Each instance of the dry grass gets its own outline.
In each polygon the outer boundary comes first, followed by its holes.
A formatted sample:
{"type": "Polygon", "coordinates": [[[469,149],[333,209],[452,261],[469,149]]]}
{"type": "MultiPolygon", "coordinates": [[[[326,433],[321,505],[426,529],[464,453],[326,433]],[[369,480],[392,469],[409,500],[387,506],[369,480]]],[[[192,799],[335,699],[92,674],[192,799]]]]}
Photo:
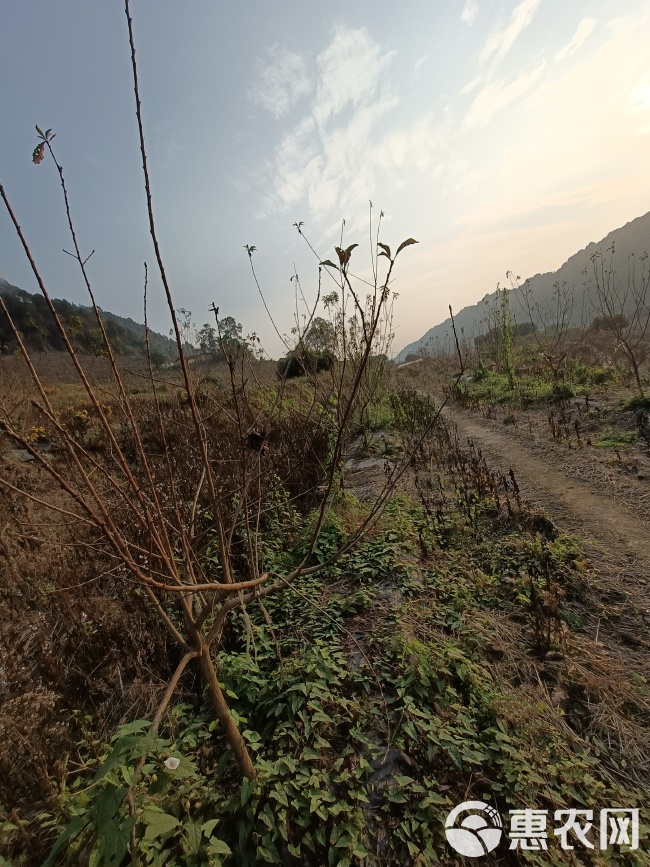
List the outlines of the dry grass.
{"type": "MultiPolygon", "coordinates": [[[[107,545],[92,529],[76,525],[56,512],[5,488],[0,497],[0,708],[0,814],[28,817],[41,806],[55,807],[57,790],[78,765],[78,741],[105,739],[122,721],[153,717],[179,655],[157,615],[121,569],[107,545]]],[[[274,364],[254,361],[246,372],[255,385],[251,398],[258,406],[248,421],[266,428],[264,453],[250,455],[259,465],[259,496],[271,505],[275,490],[285,490],[293,506],[305,510],[318,500],[331,433],[314,401],[314,388],[301,383],[290,384],[279,404],[274,364]]],[[[208,437],[218,458],[215,471],[223,502],[233,502],[241,487],[240,440],[234,415],[227,366],[201,364],[192,371],[208,437]]],[[[158,395],[167,446],[173,456],[177,498],[191,505],[202,472],[193,427],[178,372],[172,369],[159,374],[158,395]]],[[[43,355],[37,359],[48,395],[78,443],[101,464],[111,467],[111,450],[80,385],[72,382],[71,364],[60,356],[43,355]]],[[[164,490],[168,481],[157,411],[145,372],[124,361],[122,372],[155,482],[164,490]]],[[[44,422],[30,403],[34,393],[21,360],[0,357],[0,403],[24,433],[44,422]]],[[[3,475],[13,486],[57,507],[71,509],[71,502],[42,467],[7,455],[16,445],[3,434],[0,445],[3,475]]],[[[120,402],[111,389],[108,366],[102,358],[83,360],[110,418],[112,429],[136,476],[146,483],[120,402]]],[[[65,466],[65,454],[55,433],[47,431],[40,446],[51,460],[65,466]]],[[[136,532],[127,515],[122,522],[116,518],[127,538],[136,532]]],[[[185,689],[199,689],[191,675],[184,677],[185,689]]],[[[171,502],[163,497],[163,507],[172,510],[171,502]]]]}

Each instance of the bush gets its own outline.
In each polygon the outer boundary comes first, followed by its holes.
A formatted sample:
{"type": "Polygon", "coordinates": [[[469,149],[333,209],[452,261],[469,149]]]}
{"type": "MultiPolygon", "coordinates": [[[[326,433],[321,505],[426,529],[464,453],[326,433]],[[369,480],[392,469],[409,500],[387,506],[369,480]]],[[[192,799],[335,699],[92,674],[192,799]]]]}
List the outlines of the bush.
{"type": "Polygon", "coordinates": [[[641,411],[650,411],[650,397],[645,397],[635,396],[627,401],[624,405],[625,409],[638,412],[641,411]]]}
{"type": "Polygon", "coordinates": [[[564,382],[557,382],[553,384],[553,397],[557,400],[567,400],[575,396],[574,388],[568,383],[564,382]]]}
{"type": "Polygon", "coordinates": [[[277,364],[277,375],[279,379],[289,379],[319,372],[331,370],[334,363],[334,356],[328,351],[320,352],[304,349],[292,352],[279,360],[277,364]]]}

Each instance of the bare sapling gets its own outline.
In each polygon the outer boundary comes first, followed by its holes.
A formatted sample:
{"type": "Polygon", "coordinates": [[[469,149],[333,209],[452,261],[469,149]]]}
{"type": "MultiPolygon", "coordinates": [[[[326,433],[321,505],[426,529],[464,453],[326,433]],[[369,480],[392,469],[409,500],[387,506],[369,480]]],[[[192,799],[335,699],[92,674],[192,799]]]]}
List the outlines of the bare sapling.
{"type": "Polygon", "coordinates": [[[554,383],[559,381],[566,364],[566,360],[577,347],[584,341],[586,334],[584,323],[584,296],[582,300],[582,309],[580,313],[575,307],[576,296],[574,290],[569,289],[567,283],[554,283],[552,297],[541,300],[535,298],[534,287],[528,279],[522,285],[519,278],[508,272],[514,295],[527,320],[540,356],[551,375],[554,383]]]}
{"type": "Polygon", "coordinates": [[[509,388],[514,390],[515,384],[515,377],[513,351],[514,321],[510,308],[508,289],[498,284],[491,306],[488,298],[485,302],[488,309],[482,321],[485,326],[485,333],[474,338],[474,343],[479,359],[485,350],[491,355],[498,370],[507,376],[509,388]]]}
{"type": "MultiPolygon", "coordinates": [[[[323,450],[308,440],[301,455],[290,441],[275,452],[265,447],[266,431],[281,420],[282,383],[262,410],[251,398],[251,370],[245,345],[236,353],[221,332],[217,338],[229,372],[229,393],[208,401],[197,387],[188,360],[187,333],[177,315],[156,232],[144,136],[132,20],[125,0],[149,228],[177,347],[182,399],[171,402],[161,394],[161,383],[152,364],[147,321],[148,270],[145,265],[145,330],[149,369],[149,395],[144,402],[130,394],[94,296],[87,263],[77,240],[64,172],[54,153],[52,130],[41,132],[33,156],[35,164],[49,156],[58,172],[73,249],[96,319],[114,384],[111,408],[105,404],[105,393],[92,383],[57,311],[2,184],[0,194],[87,400],[96,438],[93,450],[66,422],[63,412],[53,403],[17,327],[1,299],[0,304],[35,386],[34,408],[56,449],[46,456],[21,428],[19,420],[6,411],[0,418],[0,428],[33,457],[35,464],[65,495],[65,499],[17,487],[7,478],[0,478],[0,485],[78,523],[80,538],[100,539],[126,592],[145,594],[165,627],[175,648],[176,668],[153,720],[156,729],[188,665],[196,664],[213,711],[243,777],[257,776],[251,755],[219,682],[218,650],[231,615],[236,611],[247,623],[247,605],[263,605],[264,598],[335,562],[361,539],[379,515],[408,461],[407,457],[388,474],[385,485],[351,534],[326,563],[313,564],[312,555],[336,495],[337,481],[353,421],[368,405],[379,378],[372,355],[389,344],[393,293],[390,287],[397,255],[415,240],[404,241],[393,256],[388,246],[378,242],[373,259],[374,280],[365,296],[356,288],[349,266],[355,245],[336,248],[338,263],[327,260],[321,264],[337,283],[337,299],[330,302],[336,363],[332,368],[333,392],[318,385],[306,414],[329,407],[331,423],[323,450]],[[303,464],[316,465],[320,476],[313,528],[302,561],[282,573],[267,568],[260,547],[265,518],[273,508],[274,495],[303,464]],[[386,258],[385,276],[380,276],[379,259],[386,258]]],[[[303,344],[315,319],[315,304],[297,338],[303,344]]],[[[252,247],[246,247],[254,274],[252,247]]]]}
{"type": "MultiPolygon", "coordinates": [[[[293,331],[296,341],[295,354],[306,356],[314,343],[326,352],[325,377],[314,376],[318,369],[306,370],[316,391],[323,391],[323,380],[334,397],[328,401],[332,408],[335,427],[355,428],[361,432],[366,448],[374,425],[373,413],[379,403],[380,392],[387,382],[387,363],[393,337],[392,328],[393,306],[397,296],[390,287],[396,257],[404,248],[418,242],[411,238],[401,244],[393,256],[389,246],[379,241],[383,211],[378,218],[375,236],[370,202],[369,220],[371,267],[371,279],[367,280],[353,274],[350,269],[352,255],[358,244],[343,246],[344,220],[342,224],[340,243],[335,249],[338,261],[321,260],[304,233],[302,222],[293,224],[319,261],[319,277],[316,306],[321,299],[326,318],[315,316],[316,305],[303,316],[302,324],[297,311],[293,331]],[[323,270],[334,288],[325,294],[322,290],[323,270]],[[354,413],[347,415],[345,409],[353,395],[355,400],[354,413]],[[387,272],[384,278],[379,275],[382,258],[387,259],[387,272]]],[[[299,278],[295,275],[295,284],[302,294],[299,278]]]]}
{"type": "Polygon", "coordinates": [[[640,368],[650,355],[650,343],[648,339],[650,326],[650,269],[647,252],[638,258],[632,253],[628,258],[626,275],[621,277],[614,267],[615,247],[613,243],[604,256],[599,250],[592,255],[590,268],[583,271],[588,298],[598,327],[609,332],[615,340],[617,350],[622,353],[632,369],[638,395],[644,397],[644,388],[640,368]]]}

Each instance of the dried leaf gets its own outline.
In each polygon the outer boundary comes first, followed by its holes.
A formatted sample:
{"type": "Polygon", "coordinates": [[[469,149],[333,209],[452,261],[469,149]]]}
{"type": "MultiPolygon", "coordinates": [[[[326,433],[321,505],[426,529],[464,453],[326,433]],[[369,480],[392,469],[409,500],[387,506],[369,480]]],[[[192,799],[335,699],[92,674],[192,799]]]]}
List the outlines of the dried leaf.
{"type": "Polygon", "coordinates": [[[383,255],[390,259],[391,259],[391,254],[390,247],[387,245],[380,242],[378,242],[377,246],[381,248],[383,252],[378,255],[383,255]]]}
{"type": "Polygon", "coordinates": [[[339,247],[335,247],[335,250],[337,253],[341,267],[344,268],[348,263],[350,259],[352,250],[359,245],[355,243],[351,245],[351,246],[344,250],[339,247]]]}
{"type": "Polygon", "coordinates": [[[40,126],[36,125],[36,131],[43,137],[45,137],[42,131],[39,127],[40,126]]]}
{"type": "Polygon", "coordinates": [[[333,268],[339,267],[329,259],[318,263],[322,266],[335,267],[333,268]]]}
{"type": "Polygon", "coordinates": [[[35,147],[32,156],[32,160],[34,164],[39,164],[44,158],[44,143],[41,143],[35,147]]]}
{"type": "Polygon", "coordinates": [[[395,256],[397,256],[402,249],[410,245],[419,243],[419,242],[412,238],[410,238],[405,241],[401,243],[396,252],[395,256]]]}

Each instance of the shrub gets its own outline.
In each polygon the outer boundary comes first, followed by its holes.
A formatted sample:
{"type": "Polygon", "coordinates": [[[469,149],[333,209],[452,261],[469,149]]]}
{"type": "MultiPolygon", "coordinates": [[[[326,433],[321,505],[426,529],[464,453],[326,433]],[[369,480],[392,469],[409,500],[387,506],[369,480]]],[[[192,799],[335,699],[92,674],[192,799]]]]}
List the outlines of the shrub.
{"type": "Polygon", "coordinates": [[[569,383],[563,382],[557,382],[553,384],[553,395],[556,400],[568,400],[574,396],[574,389],[569,383]]]}
{"type": "Polygon", "coordinates": [[[289,379],[324,371],[333,369],[334,357],[329,351],[320,352],[306,349],[299,349],[280,359],[277,364],[277,375],[279,379],[289,379]]]}

